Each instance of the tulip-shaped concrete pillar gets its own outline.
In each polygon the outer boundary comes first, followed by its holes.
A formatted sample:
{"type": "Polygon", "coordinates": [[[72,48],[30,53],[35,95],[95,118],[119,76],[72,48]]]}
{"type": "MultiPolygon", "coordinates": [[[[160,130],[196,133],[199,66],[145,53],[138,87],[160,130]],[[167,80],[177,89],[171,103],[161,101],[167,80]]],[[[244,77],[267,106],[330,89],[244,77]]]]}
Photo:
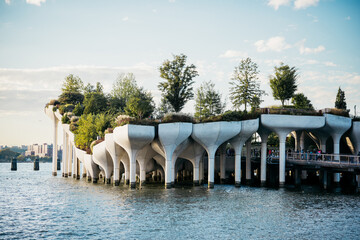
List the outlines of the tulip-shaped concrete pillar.
{"type": "Polygon", "coordinates": [[[268,137],[270,134],[272,132],[264,127],[260,127],[258,130],[258,132],[261,138],[261,174],[260,176],[261,186],[265,186],[266,184],[266,172],[267,166],[266,162],[267,152],[267,143],[268,137]]]}
{"type": "Polygon", "coordinates": [[[100,170],[98,165],[94,163],[93,158],[92,160],[92,155],[90,154],[85,153],[84,156],[84,160],[87,172],[87,175],[88,179],[92,179],[93,183],[97,183],[99,176],[100,170]]]}
{"type": "Polygon", "coordinates": [[[64,129],[63,132],[63,153],[62,151],[63,157],[62,155],[63,163],[63,177],[68,177],[68,162],[67,164],[68,158],[68,152],[67,135],[64,129]]]}
{"type": "Polygon", "coordinates": [[[193,166],[193,182],[195,186],[198,186],[200,183],[200,177],[199,179],[200,171],[200,162],[205,150],[200,144],[194,141],[192,141],[187,147],[180,155],[181,158],[187,159],[192,162],[193,166]]]}
{"type": "Polygon", "coordinates": [[[241,122],[214,122],[210,123],[204,123],[194,124],[193,127],[192,138],[204,147],[208,154],[208,187],[213,189],[214,185],[214,176],[215,154],[218,147],[226,141],[230,139],[239,134],[241,127],[241,122]]]}
{"type": "MultiPolygon", "coordinates": [[[[115,186],[119,186],[120,182],[120,159],[118,159],[116,152],[116,147],[121,148],[121,147],[115,144],[113,136],[113,133],[107,133],[104,138],[105,140],[105,146],[107,151],[110,155],[113,165],[113,181],[115,186]]],[[[122,153],[125,153],[125,150],[121,149],[119,150],[122,150],[122,153]]]]}
{"type": "MultiPolygon", "coordinates": [[[[254,133],[258,130],[259,124],[259,120],[257,119],[253,119],[255,120],[251,120],[241,121],[241,130],[238,135],[233,138],[229,140],[230,144],[234,147],[235,153],[235,187],[240,187],[241,183],[241,159],[242,149],[245,143],[252,135],[254,133]]],[[[251,141],[250,143],[250,149],[251,147],[251,141]]],[[[247,165],[250,165],[248,162],[247,163],[247,165]]],[[[249,148],[249,144],[247,147],[249,148]]]]}
{"type": "Polygon", "coordinates": [[[106,184],[110,184],[111,182],[111,177],[113,173],[114,167],[112,166],[114,166],[112,158],[109,152],[107,151],[106,146],[106,142],[104,141],[100,143],[99,143],[93,147],[93,161],[103,169],[105,173],[106,183],[106,184]]]}
{"type": "Polygon", "coordinates": [[[58,135],[58,122],[59,122],[53,111],[54,106],[52,105],[50,105],[45,108],[45,112],[48,117],[53,121],[53,144],[52,163],[52,174],[53,176],[57,176],[57,158],[58,141],[57,143],[58,135]]]}
{"type": "Polygon", "coordinates": [[[352,127],[350,131],[350,138],[353,144],[356,156],[360,151],[360,122],[353,122],[352,125],[352,127]]]}
{"type": "Polygon", "coordinates": [[[219,147],[220,157],[220,183],[223,184],[225,183],[226,179],[226,148],[227,142],[226,142],[219,147]]]}
{"type": "Polygon", "coordinates": [[[302,130],[309,129],[315,129],[323,127],[325,124],[325,117],[309,116],[304,116],[282,115],[268,115],[262,114],[261,119],[262,126],[263,126],[277,133],[279,140],[279,185],[281,187],[283,187],[285,183],[285,167],[286,155],[285,157],[286,148],[285,144],[287,135],[292,131],[302,130]]]}
{"type": "Polygon", "coordinates": [[[140,151],[137,157],[137,160],[139,164],[140,170],[140,183],[141,185],[145,184],[146,179],[146,175],[148,164],[150,161],[157,153],[152,149],[150,144],[148,144],[140,151]]]}
{"type": "Polygon", "coordinates": [[[138,153],[144,146],[148,144],[154,139],[155,135],[155,129],[153,126],[149,126],[133,125],[129,124],[124,126],[114,128],[114,138],[115,142],[125,149],[128,154],[130,162],[130,188],[135,188],[136,184],[136,158],[138,153]]]}
{"type": "Polygon", "coordinates": [[[170,189],[172,180],[173,179],[172,174],[174,172],[173,165],[174,167],[173,156],[174,152],[178,146],[182,143],[191,135],[192,131],[192,123],[166,123],[164,124],[159,124],[158,133],[160,142],[164,150],[165,154],[166,163],[165,164],[165,187],[170,189]]]}

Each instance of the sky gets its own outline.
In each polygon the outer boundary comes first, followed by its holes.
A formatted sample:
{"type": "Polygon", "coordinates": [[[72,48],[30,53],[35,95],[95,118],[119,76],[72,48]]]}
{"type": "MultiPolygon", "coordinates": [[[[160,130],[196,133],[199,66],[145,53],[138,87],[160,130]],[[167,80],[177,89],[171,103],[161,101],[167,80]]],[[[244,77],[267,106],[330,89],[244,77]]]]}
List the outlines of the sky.
{"type": "MultiPolygon", "coordinates": [[[[335,98],[339,87],[345,92],[348,109],[354,114],[354,106],[357,105],[360,113],[360,0],[229,0],[225,1],[205,0],[190,1],[184,0],[131,1],[69,0],[0,0],[0,145],[25,145],[37,143],[51,143],[53,138],[52,124],[43,111],[47,102],[58,97],[64,78],[70,73],[79,76],[86,83],[94,84],[99,81],[103,84],[105,92],[110,92],[113,84],[119,74],[130,72],[134,73],[138,84],[151,92],[156,103],[160,103],[161,93],[156,86],[160,81],[159,66],[167,59],[172,59],[173,54],[186,54],[188,64],[195,64],[200,75],[195,78],[194,89],[198,88],[202,82],[211,80],[222,95],[227,110],[233,108],[229,98],[230,81],[235,67],[239,64],[240,60],[249,57],[259,66],[259,76],[260,88],[268,93],[260,107],[282,104],[273,99],[268,79],[274,72],[274,67],[281,62],[296,67],[298,74],[298,93],[302,92],[309,98],[316,109],[334,107],[335,98]]],[[[194,113],[194,101],[190,100],[182,111],[188,113],[194,113]]]]}

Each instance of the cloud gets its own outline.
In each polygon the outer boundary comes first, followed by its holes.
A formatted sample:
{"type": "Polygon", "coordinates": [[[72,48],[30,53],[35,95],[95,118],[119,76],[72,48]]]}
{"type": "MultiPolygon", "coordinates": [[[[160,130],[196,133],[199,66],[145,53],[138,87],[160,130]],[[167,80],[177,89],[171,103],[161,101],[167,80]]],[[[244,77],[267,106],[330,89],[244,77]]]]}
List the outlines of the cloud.
{"type": "Polygon", "coordinates": [[[312,18],[313,22],[318,22],[319,21],[317,16],[311,15],[312,14],[307,14],[308,17],[312,18]]]}
{"type": "Polygon", "coordinates": [[[9,5],[11,4],[11,0],[5,0],[5,3],[9,5]]]}
{"type": "Polygon", "coordinates": [[[226,52],[218,56],[221,58],[244,58],[248,57],[248,54],[245,52],[233,50],[227,50],[226,52]]]}
{"type": "Polygon", "coordinates": [[[286,43],[284,37],[277,36],[275,37],[270,38],[267,40],[260,40],[254,43],[255,47],[256,47],[258,52],[272,51],[279,52],[280,52],[286,49],[291,48],[291,45],[286,43]]]}
{"type": "Polygon", "coordinates": [[[175,3],[177,1],[175,0],[169,0],[170,3],[175,3]]]}
{"type": "Polygon", "coordinates": [[[272,7],[276,10],[278,10],[279,7],[285,5],[289,5],[290,1],[291,0],[269,0],[267,5],[272,7]]]}
{"type": "Polygon", "coordinates": [[[347,20],[351,20],[351,18],[352,17],[348,16],[344,19],[347,20]]]}
{"type": "Polygon", "coordinates": [[[130,17],[126,16],[122,18],[122,21],[128,21],[130,19],[128,18],[130,17]]]}
{"type": "Polygon", "coordinates": [[[282,63],[283,61],[279,59],[273,59],[269,60],[265,60],[264,62],[270,67],[272,67],[280,65],[281,61],[282,63]]]}
{"type": "Polygon", "coordinates": [[[334,67],[338,66],[334,63],[329,61],[325,62],[324,61],[325,66],[334,67]]]}
{"type": "Polygon", "coordinates": [[[321,45],[317,46],[319,47],[313,48],[309,48],[304,46],[304,45],[306,41],[306,39],[304,39],[297,44],[299,46],[299,50],[300,54],[310,54],[317,53],[321,52],[325,50],[325,47],[321,45]]]}
{"type": "Polygon", "coordinates": [[[46,2],[46,0],[26,0],[26,3],[29,4],[36,5],[37,6],[41,6],[41,4],[46,2]]]}
{"type": "Polygon", "coordinates": [[[318,4],[319,0],[295,0],[294,4],[294,8],[298,10],[299,9],[305,9],[311,6],[316,6],[318,4]]]}

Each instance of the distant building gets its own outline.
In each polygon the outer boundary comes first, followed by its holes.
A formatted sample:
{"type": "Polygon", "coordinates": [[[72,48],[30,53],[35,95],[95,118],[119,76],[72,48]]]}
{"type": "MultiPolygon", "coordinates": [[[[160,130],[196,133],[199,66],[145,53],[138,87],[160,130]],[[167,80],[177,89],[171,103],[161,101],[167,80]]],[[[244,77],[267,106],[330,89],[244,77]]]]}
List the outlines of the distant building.
{"type": "Polygon", "coordinates": [[[25,156],[32,156],[47,157],[51,157],[52,155],[53,147],[52,143],[51,145],[49,145],[46,143],[45,143],[41,145],[37,144],[30,145],[27,147],[27,151],[25,151],[25,156]]]}

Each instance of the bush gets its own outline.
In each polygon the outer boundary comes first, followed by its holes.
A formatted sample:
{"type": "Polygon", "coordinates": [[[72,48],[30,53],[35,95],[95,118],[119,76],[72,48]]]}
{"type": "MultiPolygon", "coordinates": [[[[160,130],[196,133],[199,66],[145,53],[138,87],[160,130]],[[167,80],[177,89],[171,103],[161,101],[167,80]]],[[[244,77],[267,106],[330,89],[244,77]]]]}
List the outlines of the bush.
{"type": "Polygon", "coordinates": [[[336,108],[332,108],[330,109],[325,109],[327,110],[326,113],[327,113],[339,116],[348,117],[349,117],[349,110],[345,110],[336,108]]]}
{"type": "Polygon", "coordinates": [[[81,116],[83,114],[84,108],[80,103],[78,103],[73,110],[74,115],[77,116],[81,116]]]}
{"type": "MultiPolygon", "coordinates": [[[[72,123],[78,122],[79,121],[79,117],[77,116],[71,116],[70,121],[72,123]]],[[[68,116],[68,115],[67,114],[67,116],[68,116]]]]}
{"type": "Polygon", "coordinates": [[[78,123],[76,122],[71,122],[69,128],[71,132],[76,133],[76,132],[78,128],[78,123]]]}
{"type": "Polygon", "coordinates": [[[65,104],[67,105],[62,105],[59,107],[59,111],[61,115],[62,114],[63,115],[64,113],[71,112],[74,110],[75,106],[71,104],[65,104]]]}
{"type": "Polygon", "coordinates": [[[66,114],[63,115],[61,120],[63,124],[69,124],[70,122],[70,120],[66,114]]]}
{"type": "Polygon", "coordinates": [[[54,100],[50,100],[49,105],[53,105],[55,106],[61,103],[57,100],[53,99],[54,100]]]}
{"type": "Polygon", "coordinates": [[[351,119],[356,122],[360,121],[360,116],[356,116],[351,119]]]}
{"type": "Polygon", "coordinates": [[[79,103],[82,103],[84,99],[84,97],[81,93],[69,92],[63,92],[59,97],[59,101],[62,105],[69,104],[73,104],[75,105],[79,103]]]}
{"type": "Polygon", "coordinates": [[[184,122],[188,122],[192,123],[196,122],[194,120],[191,116],[187,114],[175,113],[168,113],[162,118],[161,122],[164,123],[184,122]]]}
{"type": "Polygon", "coordinates": [[[131,123],[129,122],[136,119],[127,115],[119,115],[115,120],[115,126],[121,126],[131,123]]]}
{"type": "Polygon", "coordinates": [[[222,116],[222,120],[225,121],[241,121],[243,117],[243,113],[240,111],[226,111],[225,113],[220,116],[222,116]]]}
{"type": "Polygon", "coordinates": [[[56,112],[58,108],[55,106],[54,106],[52,110],[54,111],[52,112],[56,112]]]}

